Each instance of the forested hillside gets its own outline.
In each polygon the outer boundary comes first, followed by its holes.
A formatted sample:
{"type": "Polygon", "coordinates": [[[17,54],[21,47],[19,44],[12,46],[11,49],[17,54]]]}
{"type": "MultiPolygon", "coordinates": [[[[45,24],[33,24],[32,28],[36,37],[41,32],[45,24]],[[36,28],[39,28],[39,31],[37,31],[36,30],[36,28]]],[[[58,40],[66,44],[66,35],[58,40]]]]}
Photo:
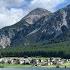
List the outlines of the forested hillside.
{"type": "Polygon", "coordinates": [[[57,43],[51,44],[46,44],[42,43],[32,44],[30,46],[26,46],[20,45],[14,48],[13,47],[2,49],[0,49],[0,56],[3,57],[11,57],[9,56],[14,57],[18,57],[16,56],[21,57],[25,56],[26,58],[26,56],[33,57],[38,57],[36,56],[43,57],[59,57],[66,58],[70,58],[70,41],[66,41],[66,42],[57,43]]]}

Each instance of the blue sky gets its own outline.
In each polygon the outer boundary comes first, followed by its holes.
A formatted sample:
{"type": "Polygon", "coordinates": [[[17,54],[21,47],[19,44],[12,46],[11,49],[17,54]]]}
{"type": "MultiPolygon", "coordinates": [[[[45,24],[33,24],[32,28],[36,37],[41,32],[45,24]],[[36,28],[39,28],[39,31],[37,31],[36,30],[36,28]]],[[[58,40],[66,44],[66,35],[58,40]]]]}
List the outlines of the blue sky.
{"type": "Polygon", "coordinates": [[[12,25],[19,21],[21,19],[32,10],[36,8],[43,8],[48,10],[52,12],[54,12],[59,9],[69,4],[70,4],[70,0],[0,0],[0,28],[7,26],[12,25]]]}
{"type": "Polygon", "coordinates": [[[64,0],[64,1],[53,8],[56,10],[57,10],[66,6],[70,4],[70,0],[64,0]]]}

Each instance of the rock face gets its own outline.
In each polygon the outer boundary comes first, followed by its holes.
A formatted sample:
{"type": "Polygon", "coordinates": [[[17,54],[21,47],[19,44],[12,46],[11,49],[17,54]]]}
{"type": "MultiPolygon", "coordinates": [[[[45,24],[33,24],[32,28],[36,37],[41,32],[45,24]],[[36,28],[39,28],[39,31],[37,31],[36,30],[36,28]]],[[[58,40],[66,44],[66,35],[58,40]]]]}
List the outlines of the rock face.
{"type": "Polygon", "coordinates": [[[33,10],[28,14],[28,15],[24,17],[24,19],[27,23],[32,24],[33,24],[37,21],[44,16],[50,16],[48,15],[52,13],[51,12],[46,10],[47,9],[38,8],[33,10]]]}
{"type": "Polygon", "coordinates": [[[4,48],[8,46],[16,46],[20,44],[27,45],[29,45],[31,43],[40,43],[38,42],[42,43],[40,42],[44,43],[42,42],[47,43],[59,42],[64,41],[70,41],[70,5],[68,5],[68,6],[57,11],[53,13],[53,14],[48,11],[44,9],[38,8],[32,11],[26,16],[24,18],[14,25],[7,27],[4,28],[0,30],[0,46],[2,46],[4,48]]]}
{"type": "Polygon", "coordinates": [[[27,35],[26,42],[29,43],[34,43],[41,42],[50,43],[55,42],[68,41],[70,40],[70,22],[69,24],[70,18],[70,12],[69,14],[70,10],[70,5],[66,7],[62,9],[61,9],[54,13],[49,17],[48,16],[48,21],[46,16],[42,18],[37,22],[36,22],[35,26],[37,27],[34,31],[27,35]],[[42,26],[39,25],[42,24],[42,26]]]}
{"type": "Polygon", "coordinates": [[[32,25],[35,23],[40,19],[45,16],[47,16],[47,19],[51,13],[50,12],[46,10],[41,8],[38,8],[32,11],[26,16],[19,21],[19,22],[14,25],[3,28],[0,30],[0,46],[4,48],[8,46],[14,46],[18,44],[20,44],[20,43],[25,41],[25,37],[30,33],[33,31],[34,31],[35,27],[32,25]]]}
{"type": "Polygon", "coordinates": [[[11,42],[9,37],[2,35],[4,36],[0,37],[0,45],[4,48],[8,46],[10,46],[11,42]]]}

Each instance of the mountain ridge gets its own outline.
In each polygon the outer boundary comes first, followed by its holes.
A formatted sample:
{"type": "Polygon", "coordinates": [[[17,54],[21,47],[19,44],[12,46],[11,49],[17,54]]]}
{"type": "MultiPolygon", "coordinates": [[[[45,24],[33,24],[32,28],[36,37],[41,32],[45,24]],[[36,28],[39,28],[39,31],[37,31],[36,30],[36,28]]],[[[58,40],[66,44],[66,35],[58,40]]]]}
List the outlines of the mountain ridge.
{"type": "Polygon", "coordinates": [[[33,10],[23,18],[27,23],[32,24],[33,24],[37,21],[44,16],[48,16],[49,14],[53,14],[51,12],[45,9],[41,8],[37,8],[33,10]]]}
{"type": "MultiPolygon", "coordinates": [[[[11,46],[11,43],[13,43],[13,42],[15,43],[17,40],[19,41],[18,43],[23,40],[22,39],[24,39],[24,38],[28,33],[32,32],[35,29],[31,26],[31,24],[27,22],[24,18],[30,16],[31,14],[29,14],[27,16],[23,17],[20,21],[15,24],[10,26],[8,26],[1,29],[0,29],[0,46],[2,46],[4,49],[6,46],[11,46]],[[14,41],[13,41],[14,40],[14,41]]],[[[36,16],[38,15],[37,13],[39,12],[40,15],[45,13],[44,12],[42,12],[44,10],[47,13],[47,17],[50,13],[46,10],[41,8],[38,8],[32,11],[32,13],[37,14],[36,16]],[[39,9],[40,11],[38,11],[39,9]],[[36,13],[35,13],[36,12],[36,13]]],[[[33,18],[34,20],[37,17],[33,18]]],[[[32,23],[35,23],[37,20],[32,23]]],[[[45,15],[42,15],[42,16],[45,16],[45,15]]],[[[41,17],[39,17],[39,20],[41,17]]],[[[30,13],[31,13],[31,12],[30,13]]],[[[33,20],[32,20],[33,21],[33,20]]]]}
{"type": "Polygon", "coordinates": [[[19,45],[19,44],[23,44],[23,46],[26,45],[30,45],[32,43],[37,43],[41,42],[48,43],[60,42],[65,41],[70,41],[70,22],[69,24],[70,20],[70,12],[69,14],[70,10],[70,5],[66,6],[66,7],[59,10],[53,13],[50,12],[44,9],[40,8],[38,8],[32,11],[26,16],[19,21],[19,22],[14,25],[7,27],[4,28],[0,30],[0,45],[4,48],[8,46],[12,46],[12,47],[16,46],[15,47],[19,45]]]}

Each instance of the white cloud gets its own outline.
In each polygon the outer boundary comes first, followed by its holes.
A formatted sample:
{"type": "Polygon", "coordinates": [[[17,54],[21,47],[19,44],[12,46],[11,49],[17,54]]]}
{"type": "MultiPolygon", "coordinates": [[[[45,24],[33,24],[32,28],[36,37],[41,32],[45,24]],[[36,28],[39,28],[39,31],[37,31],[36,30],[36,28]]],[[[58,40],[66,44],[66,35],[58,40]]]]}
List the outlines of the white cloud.
{"type": "Polygon", "coordinates": [[[28,11],[21,9],[23,8],[17,8],[20,7],[22,2],[24,2],[24,0],[0,0],[0,28],[2,28],[6,26],[12,25],[19,21],[20,21],[21,17],[22,19],[24,15],[25,16],[26,15],[28,11]],[[10,7],[9,9],[7,8],[10,7]]]}
{"type": "Polygon", "coordinates": [[[54,8],[58,5],[64,2],[64,0],[38,0],[40,1],[36,0],[33,0],[30,6],[30,8],[35,8],[39,7],[44,8],[50,11],[54,11],[54,8]]]}
{"type": "Polygon", "coordinates": [[[36,8],[41,7],[39,8],[44,8],[50,11],[55,11],[56,9],[54,8],[65,1],[66,0],[0,0],[0,28],[2,28],[2,27],[11,25],[17,22],[30,11],[36,8]]]}
{"type": "Polygon", "coordinates": [[[2,28],[2,27],[11,25],[17,22],[23,17],[23,13],[22,9],[16,9],[12,8],[9,10],[5,8],[4,7],[2,11],[0,11],[0,28],[2,28]]]}
{"type": "Polygon", "coordinates": [[[14,6],[12,5],[16,6],[20,6],[22,3],[23,1],[24,3],[24,0],[0,0],[0,7],[3,6],[7,7],[8,6],[14,6]]]}

